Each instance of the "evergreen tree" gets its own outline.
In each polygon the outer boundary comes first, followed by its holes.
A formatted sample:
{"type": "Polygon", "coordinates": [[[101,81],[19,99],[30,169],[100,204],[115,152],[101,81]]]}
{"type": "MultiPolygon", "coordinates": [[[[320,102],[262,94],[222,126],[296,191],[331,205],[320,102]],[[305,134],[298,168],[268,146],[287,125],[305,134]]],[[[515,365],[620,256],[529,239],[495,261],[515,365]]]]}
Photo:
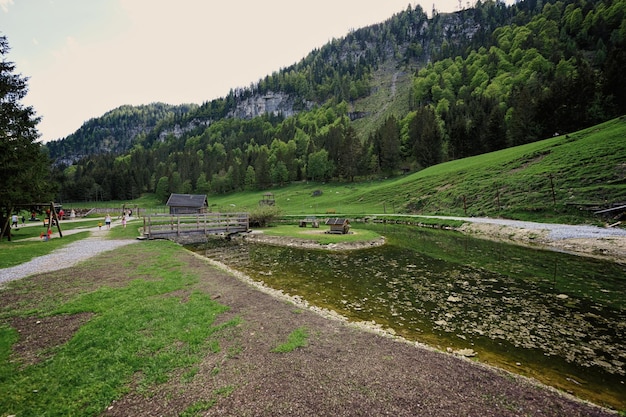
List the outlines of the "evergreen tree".
{"type": "Polygon", "coordinates": [[[249,165],[247,168],[246,172],[245,177],[244,187],[246,191],[250,191],[255,189],[257,181],[256,178],[256,174],[253,166],[249,165]]]}
{"type": "Polygon", "coordinates": [[[259,149],[256,161],[254,168],[256,173],[257,187],[259,189],[263,189],[271,187],[271,177],[269,161],[269,148],[265,145],[261,145],[259,149]]]}
{"type": "Polygon", "coordinates": [[[400,142],[398,122],[393,116],[387,119],[383,125],[378,131],[375,137],[375,150],[378,157],[379,169],[388,174],[392,174],[395,169],[397,169],[400,161],[400,142]]]}
{"type": "Polygon", "coordinates": [[[11,215],[17,211],[20,205],[27,205],[38,202],[48,202],[54,194],[48,183],[50,172],[50,165],[47,157],[36,140],[39,136],[36,126],[40,119],[36,117],[33,108],[25,106],[20,103],[27,93],[27,79],[18,74],[14,74],[15,67],[13,63],[4,60],[10,49],[6,37],[2,36],[0,40],[0,175],[2,179],[0,186],[0,206],[1,236],[8,234],[10,239],[9,219],[11,215]]]}
{"type": "Polygon", "coordinates": [[[362,159],[363,149],[355,131],[350,125],[346,129],[340,149],[338,170],[340,175],[351,182],[353,182],[355,176],[359,173],[360,163],[362,159]]]}
{"type": "Polygon", "coordinates": [[[206,178],[206,175],[203,171],[198,177],[196,181],[196,193],[199,194],[208,194],[210,191],[210,185],[206,178]]]}
{"type": "Polygon", "coordinates": [[[416,111],[416,115],[411,121],[409,125],[409,134],[412,144],[413,154],[417,163],[422,167],[426,167],[440,163],[442,159],[442,136],[436,118],[434,111],[428,107],[422,107],[416,111]]]}
{"type": "Polygon", "coordinates": [[[162,176],[158,181],[155,192],[156,196],[161,202],[165,203],[169,197],[169,180],[167,176],[162,176]]]}

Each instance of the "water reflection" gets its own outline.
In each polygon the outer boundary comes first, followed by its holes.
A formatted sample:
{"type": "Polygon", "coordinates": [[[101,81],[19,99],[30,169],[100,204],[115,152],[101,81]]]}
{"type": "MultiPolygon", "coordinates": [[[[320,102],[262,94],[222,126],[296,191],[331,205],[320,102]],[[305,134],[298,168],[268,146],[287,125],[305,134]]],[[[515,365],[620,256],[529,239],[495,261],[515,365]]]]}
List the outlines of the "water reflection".
{"type": "Polygon", "coordinates": [[[273,287],[303,298],[312,304],[334,310],[354,320],[373,321],[409,339],[422,341],[442,348],[471,349],[478,353],[479,359],[534,376],[558,387],[579,393],[598,402],[604,401],[616,407],[625,408],[626,351],[622,343],[626,338],[626,300],[625,293],[626,267],[615,264],[555,252],[534,250],[469,238],[460,234],[401,226],[366,225],[385,235],[390,243],[381,247],[356,251],[334,252],[259,245],[237,245],[238,250],[218,248],[207,250],[207,254],[273,287]]]}

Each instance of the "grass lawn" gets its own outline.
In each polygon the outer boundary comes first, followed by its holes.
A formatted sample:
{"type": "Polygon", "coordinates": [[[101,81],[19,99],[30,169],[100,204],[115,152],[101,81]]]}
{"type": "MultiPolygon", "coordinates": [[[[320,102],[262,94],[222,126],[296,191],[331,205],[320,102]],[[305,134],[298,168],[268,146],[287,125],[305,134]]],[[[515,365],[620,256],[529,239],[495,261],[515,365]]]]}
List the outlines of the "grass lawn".
{"type": "Polygon", "coordinates": [[[9,301],[0,307],[0,409],[11,415],[99,415],[113,401],[127,392],[131,383],[136,384],[140,390],[169,380],[175,370],[181,369],[192,375],[197,364],[210,352],[218,352],[220,331],[238,324],[238,317],[215,325],[216,318],[229,309],[211,299],[211,295],[194,288],[199,278],[177,259],[182,249],[173,243],[160,241],[133,245],[126,249],[127,256],[121,264],[117,258],[110,258],[85,266],[90,274],[52,272],[43,279],[38,276],[8,283],[11,294],[22,294],[23,301],[9,301]],[[17,331],[4,320],[28,323],[34,316],[58,329],[57,333],[69,332],[67,342],[40,352],[32,359],[12,360],[12,347],[19,339],[17,331]],[[61,323],[72,318],[81,322],[75,331],[61,323]],[[133,259],[138,259],[134,265],[128,262],[133,259]]]}
{"type": "Polygon", "coordinates": [[[305,228],[294,225],[279,225],[261,229],[264,234],[272,236],[289,237],[311,240],[315,241],[320,244],[325,245],[336,243],[354,242],[371,240],[379,238],[379,234],[373,231],[360,229],[357,227],[352,227],[349,234],[334,234],[324,233],[328,230],[327,226],[322,225],[318,228],[305,227],[305,228]]]}

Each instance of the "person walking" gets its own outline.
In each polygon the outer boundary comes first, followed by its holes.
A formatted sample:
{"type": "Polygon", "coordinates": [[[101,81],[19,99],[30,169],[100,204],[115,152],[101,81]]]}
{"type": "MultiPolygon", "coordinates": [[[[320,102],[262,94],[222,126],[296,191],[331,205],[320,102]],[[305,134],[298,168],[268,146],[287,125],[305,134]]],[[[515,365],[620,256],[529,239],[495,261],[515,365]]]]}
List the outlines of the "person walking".
{"type": "Polygon", "coordinates": [[[105,224],[108,230],[111,226],[111,217],[109,213],[108,212],[105,218],[105,224]]]}
{"type": "Polygon", "coordinates": [[[18,218],[17,214],[13,214],[12,217],[12,226],[16,226],[14,227],[18,228],[18,218]]]}

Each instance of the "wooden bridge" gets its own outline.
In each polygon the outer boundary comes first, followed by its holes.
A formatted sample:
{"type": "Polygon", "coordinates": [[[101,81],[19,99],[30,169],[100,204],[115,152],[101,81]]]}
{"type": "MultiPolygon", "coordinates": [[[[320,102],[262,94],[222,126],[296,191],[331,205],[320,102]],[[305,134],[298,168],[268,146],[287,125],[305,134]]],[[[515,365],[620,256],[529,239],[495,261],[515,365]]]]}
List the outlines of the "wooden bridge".
{"type": "Polygon", "coordinates": [[[223,235],[227,236],[238,233],[249,231],[249,213],[199,213],[201,214],[159,215],[149,215],[144,217],[143,235],[145,239],[178,239],[193,235],[205,236],[210,235],[223,235]]]}

